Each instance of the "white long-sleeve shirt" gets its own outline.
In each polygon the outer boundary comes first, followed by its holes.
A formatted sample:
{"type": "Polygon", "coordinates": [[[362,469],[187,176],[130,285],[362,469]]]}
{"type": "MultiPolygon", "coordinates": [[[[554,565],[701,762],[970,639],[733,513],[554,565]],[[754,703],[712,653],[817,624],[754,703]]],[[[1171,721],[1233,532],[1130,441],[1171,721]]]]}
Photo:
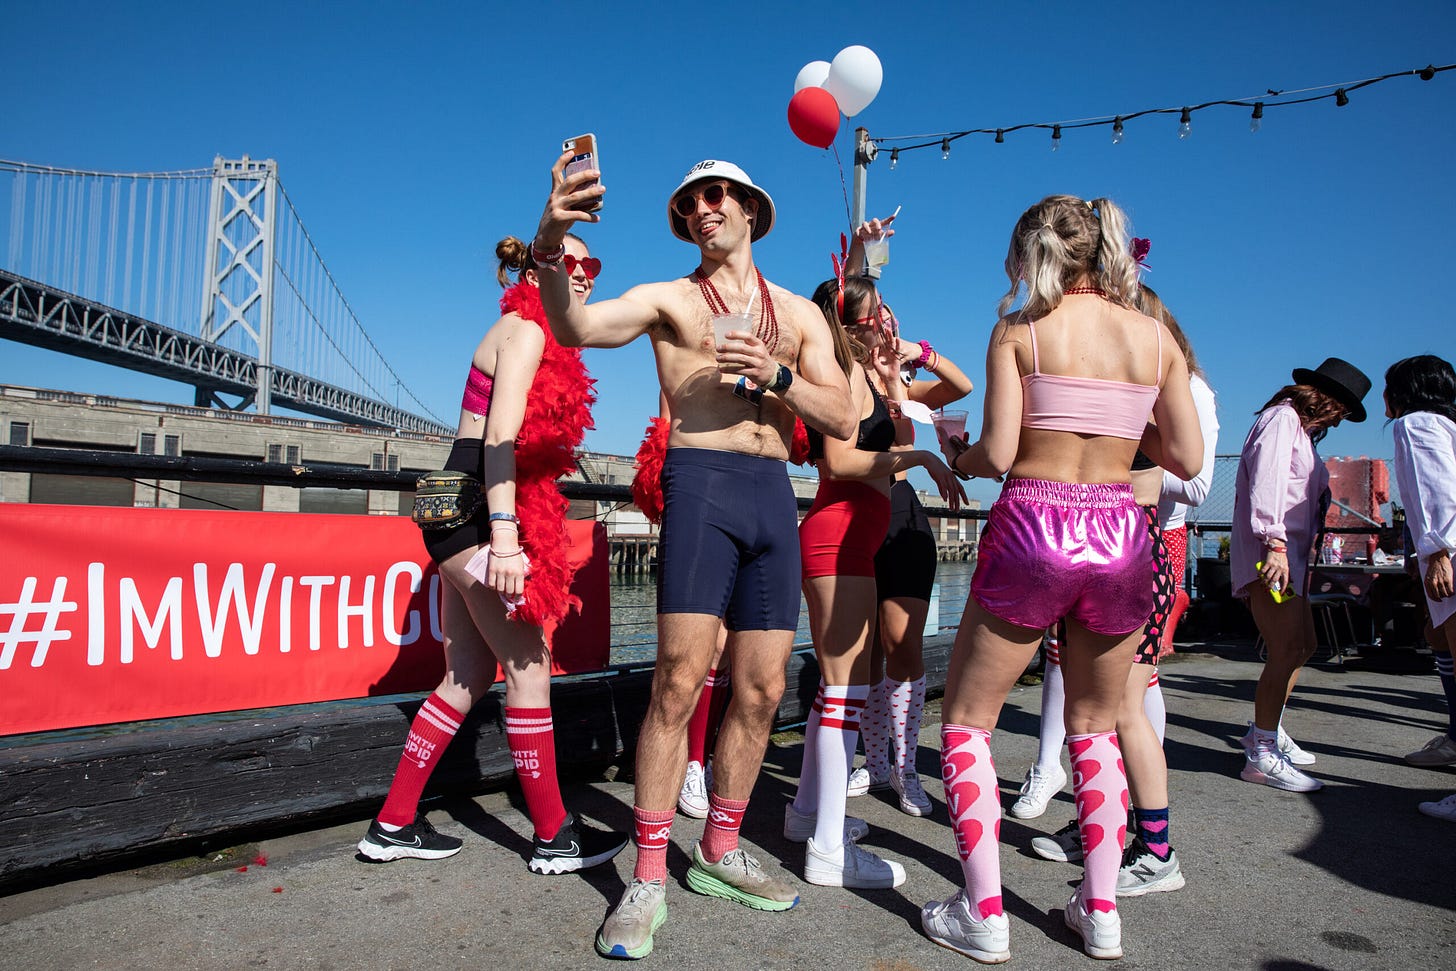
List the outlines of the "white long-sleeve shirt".
{"type": "Polygon", "coordinates": [[[1266,544],[1272,542],[1287,547],[1289,587],[1296,595],[1304,597],[1308,566],[1323,511],[1321,497],[1328,487],[1329,475],[1296,411],[1288,401],[1280,401],[1260,413],[1245,442],[1238,469],[1232,528],[1230,570],[1233,591],[1239,596],[1259,578],[1256,564],[1263,560],[1266,544]]]}
{"type": "Polygon", "coordinates": [[[1159,521],[1165,531],[1184,526],[1188,509],[1202,504],[1210,492],[1215,463],[1217,435],[1219,429],[1214,393],[1204,379],[1196,373],[1190,373],[1190,388],[1197,413],[1204,442],[1203,464],[1200,473],[1191,480],[1183,480],[1165,470],[1158,508],[1159,521]]]}
{"type": "MultiPolygon", "coordinates": [[[[1444,417],[1430,412],[1413,412],[1395,420],[1393,424],[1395,473],[1423,580],[1430,557],[1443,550],[1456,560],[1456,424],[1444,417]]],[[[1437,602],[1426,597],[1433,625],[1438,625],[1456,613],[1456,596],[1437,602]]]]}

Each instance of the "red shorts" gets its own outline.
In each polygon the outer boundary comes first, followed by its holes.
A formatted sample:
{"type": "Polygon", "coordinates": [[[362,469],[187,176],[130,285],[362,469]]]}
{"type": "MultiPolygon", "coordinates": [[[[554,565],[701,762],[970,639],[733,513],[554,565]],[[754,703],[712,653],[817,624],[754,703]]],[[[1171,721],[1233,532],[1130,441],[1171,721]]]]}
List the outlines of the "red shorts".
{"type": "Polygon", "coordinates": [[[822,479],[813,505],[799,527],[803,577],[842,576],[875,577],[875,555],[886,538],[891,516],[890,498],[860,481],[822,479]]]}

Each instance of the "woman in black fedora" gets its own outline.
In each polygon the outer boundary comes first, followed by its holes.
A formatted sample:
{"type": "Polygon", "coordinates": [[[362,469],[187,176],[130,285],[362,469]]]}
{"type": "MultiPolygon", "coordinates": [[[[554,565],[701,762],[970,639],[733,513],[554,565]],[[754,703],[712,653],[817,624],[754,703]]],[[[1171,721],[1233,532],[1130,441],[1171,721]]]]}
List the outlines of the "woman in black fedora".
{"type": "Polygon", "coordinates": [[[1327,432],[1343,420],[1362,422],[1367,416],[1362,402],[1372,383],[1361,370],[1339,358],[1328,358],[1316,370],[1294,369],[1293,384],[1280,388],[1262,408],[1244,444],[1238,468],[1230,556],[1232,586],[1237,595],[1246,598],[1269,653],[1256,690],[1254,717],[1243,740],[1247,761],[1240,775],[1244,780],[1298,792],[1317,791],[1323,784],[1296,767],[1314,764],[1315,758],[1295,744],[1281,726],[1282,713],[1301,670],[1316,648],[1315,631],[1307,593],[1307,567],[1329,504],[1328,475],[1315,447],[1327,432]]]}

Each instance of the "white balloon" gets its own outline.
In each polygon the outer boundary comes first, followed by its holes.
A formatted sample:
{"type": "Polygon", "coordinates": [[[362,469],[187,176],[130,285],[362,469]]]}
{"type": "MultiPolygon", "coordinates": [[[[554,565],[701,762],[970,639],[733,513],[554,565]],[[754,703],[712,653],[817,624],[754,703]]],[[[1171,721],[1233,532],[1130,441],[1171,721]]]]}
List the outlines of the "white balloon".
{"type": "Polygon", "coordinates": [[[806,87],[823,87],[831,67],[829,62],[818,60],[806,64],[799,72],[794,83],[794,92],[796,93],[806,87]]]}
{"type": "Polygon", "coordinates": [[[833,95],[846,117],[852,117],[866,108],[876,97],[883,79],[883,68],[878,58],[870,48],[859,46],[851,46],[839,52],[835,57],[822,86],[833,95]]]}

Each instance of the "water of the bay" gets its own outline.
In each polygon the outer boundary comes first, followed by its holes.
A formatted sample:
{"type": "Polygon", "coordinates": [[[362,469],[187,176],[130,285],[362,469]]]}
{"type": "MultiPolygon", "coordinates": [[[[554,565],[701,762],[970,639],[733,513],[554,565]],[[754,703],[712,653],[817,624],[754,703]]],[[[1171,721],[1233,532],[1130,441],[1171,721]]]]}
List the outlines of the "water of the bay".
{"type": "MultiPolygon", "coordinates": [[[[657,634],[655,609],[656,599],[656,577],[649,574],[618,574],[613,572],[610,588],[612,631],[611,663],[615,665],[654,660],[657,634]]],[[[935,589],[932,600],[932,619],[937,627],[952,627],[958,625],[968,592],[975,561],[938,562],[935,589]]],[[[808,645],[810,640],[807,615],[802,601],[795,644],[808,645]]]]}

